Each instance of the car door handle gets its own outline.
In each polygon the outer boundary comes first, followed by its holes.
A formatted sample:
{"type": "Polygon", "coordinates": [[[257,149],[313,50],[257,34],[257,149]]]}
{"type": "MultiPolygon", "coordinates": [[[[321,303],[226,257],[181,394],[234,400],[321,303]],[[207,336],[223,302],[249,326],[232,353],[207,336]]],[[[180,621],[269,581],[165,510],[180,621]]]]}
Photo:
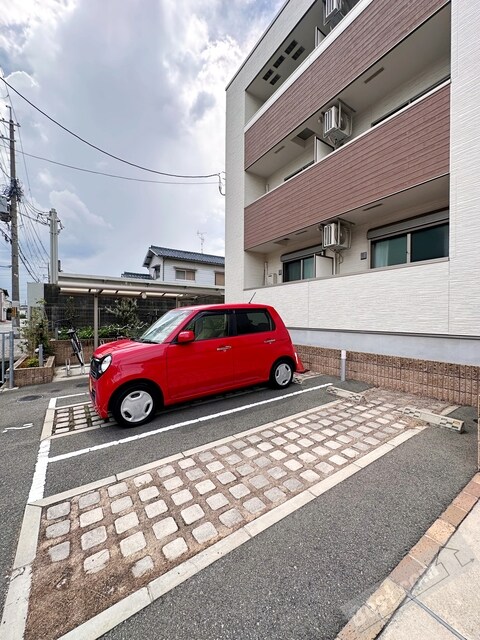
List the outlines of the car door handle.
{"type": "Polygon", "coordinates": [[[219,347],[218,346],[217,351],[226,351],[231,349],[232,347],[228,345],[226,346],[219,347]]]}
{"type": "Polygon", "coordinates": [[[273,339],[268,339],[263,342],[266,344],[274,343],[277,340],[273,339]]]}

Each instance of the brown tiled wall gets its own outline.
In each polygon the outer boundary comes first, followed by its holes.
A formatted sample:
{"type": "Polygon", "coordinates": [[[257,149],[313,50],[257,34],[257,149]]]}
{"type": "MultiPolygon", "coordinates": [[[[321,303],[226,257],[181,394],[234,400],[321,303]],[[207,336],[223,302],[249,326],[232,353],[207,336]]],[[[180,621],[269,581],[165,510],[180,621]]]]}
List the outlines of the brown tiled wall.
{"type": "Polygon", "coordinates": [[[434,178],[449,173],[450,86],[446,86],[400,114],[298,175],[245,208],[245,249],[252,248],[264,242],[270,241],[307,226],[314,224],[434,178]]]}
{"type": "Polygon", "coordinates": [[[423,0],[417,3],[410,0],[374,0],[371,4],[332,44],[275,102],[245,134],[245,167],[248,167],[341,91],[345,87],[444,5],[449,3],[444,0],[423,0]]]}
{"type": "MultiPolygon", "coordinates": [[[[468,366],[430,361],[355,352],[347,352],[347,364],[346,373],[347,379],[362,381],[376,386],[430,397],[457,404],[477,406],[480,389],[480,367],[468,366]]],[[[297,345],[296,349],[306,367],[317,372],[338,377],[340,369],[340,351],[336,350],[297,345]]]]}
{"type": "Polygon", "coordinates": [[[27,357],[26,355],[15,363],[14,370],[14,385],[17,387],[22,387],[52,382],[54,374],[54,370],[55,360],[54,356],[50,356],[43,367],[39,367],[21,368],[20,366],[27,357]]]}

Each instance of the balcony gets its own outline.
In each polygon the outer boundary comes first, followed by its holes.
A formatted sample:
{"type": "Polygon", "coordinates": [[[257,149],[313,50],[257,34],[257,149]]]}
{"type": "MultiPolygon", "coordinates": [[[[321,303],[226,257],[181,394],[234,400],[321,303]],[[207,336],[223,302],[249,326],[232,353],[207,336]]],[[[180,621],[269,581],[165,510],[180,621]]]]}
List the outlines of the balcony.
{"type": "MultiPolygon", "coordinates": [[[[373,0],[348,27],[335,36],[335,29],[318,48],[319,56],[311,55],[311,62],[300,76],[289,82],[288,78],[283,81],[285,85],[277,96],[258,98],[256,104],[249,107],[248,102],[253,95],[253,83],[247,90],[247,114],[261,108],[247,127],[245,135],[245,168],[254,169],[253,164],[288,137],[294,137],[296,131],[306,127],[310,119],[363,74],[363,83],[376,71],[385,56],[443,7],[449,4],[446,0],[425,0],[413,4],[408,0],[398,0],[394,3],[386,3],[379,0],[373,0]],[[262,108],[263,98],[268,100],[262,108]]],[[[441,47],[450,41],[450,32],[443,29],[433,31],[433,39],[423,38],[419,57],[413,53],[403,66],[396,70],[400,76],[389,74],[389,81],[401,82],[407,79],[406,73],[415,73],[415,69],[431,56],[431,48],[441,47]]],[[[373,89],[375,83],[369,85],[366,95],[373,89]]]]}
{"type": "Polygon", "coordinates": [[[449,154],[450,88],[449,84],[435,90],[373,128],[257,200],[245,208],[244,246],[246,250],[254,250],[266,253],[272,249],[272,243],[280,243],[292,234],[315,227],[322,222],[419,185],[449,173],[449,154]]]}

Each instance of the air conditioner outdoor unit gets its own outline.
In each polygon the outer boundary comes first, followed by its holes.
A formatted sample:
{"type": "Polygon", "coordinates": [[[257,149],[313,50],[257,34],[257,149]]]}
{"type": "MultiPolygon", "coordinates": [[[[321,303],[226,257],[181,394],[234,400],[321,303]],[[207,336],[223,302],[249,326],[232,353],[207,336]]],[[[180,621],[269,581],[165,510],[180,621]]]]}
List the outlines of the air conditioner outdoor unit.
{"type": "Polygon", "coordinates": [[[323,115],[323,133],[324,137],[332,141],[335,145],[351,136],[352,132],[352,119],[350,114],[346,113],[341,103],[340,103],[329,108],[323,115]]]}
{"type": "Polygon", "coordinates": [[[351,245],[351,228],[346,224],[340,221],[337,221],[324,225],[323,230],[323,247],[338,250],[349,249],[351,245]]]}
{"type": "Polygon", "coordinates": [[[342,19],[348,10],[345,0],[325,0],[324,19],[324,24],[331,24],[335,25],[342,19]]]}

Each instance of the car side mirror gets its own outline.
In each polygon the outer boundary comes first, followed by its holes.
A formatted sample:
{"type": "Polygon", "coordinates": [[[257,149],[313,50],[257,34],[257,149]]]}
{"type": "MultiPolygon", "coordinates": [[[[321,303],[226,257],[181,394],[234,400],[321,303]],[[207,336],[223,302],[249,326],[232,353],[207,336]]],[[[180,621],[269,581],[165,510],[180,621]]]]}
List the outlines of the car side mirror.
{"type": "Polygon", "coordinates": [[[195,340],[195,335],[193,331],[189,330],[185,331],[181,331],[178,335],[178,336],[177,340],[179,344],[182,344],[189,343],[195,340]]]}

